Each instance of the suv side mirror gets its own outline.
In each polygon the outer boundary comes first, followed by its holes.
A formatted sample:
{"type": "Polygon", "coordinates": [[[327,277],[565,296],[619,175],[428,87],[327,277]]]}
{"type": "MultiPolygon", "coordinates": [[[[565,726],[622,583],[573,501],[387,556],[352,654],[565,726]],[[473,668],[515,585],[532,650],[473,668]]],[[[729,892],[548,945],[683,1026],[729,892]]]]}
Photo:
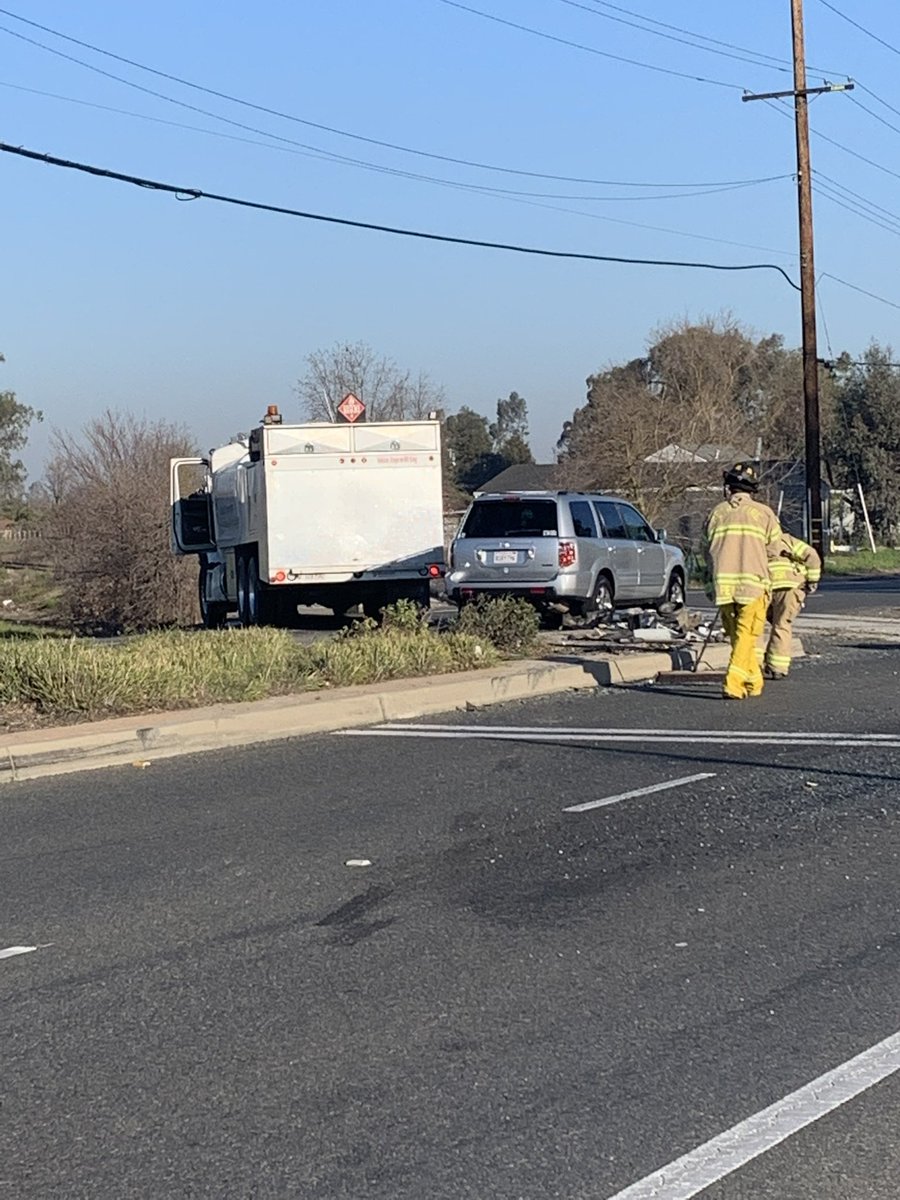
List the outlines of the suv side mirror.
{"type": "Polygon", "coordinates": [[[667,542],[667,529],[657,529],[656,532],[656,538],[657,542],[662,543],[667,542]]]}

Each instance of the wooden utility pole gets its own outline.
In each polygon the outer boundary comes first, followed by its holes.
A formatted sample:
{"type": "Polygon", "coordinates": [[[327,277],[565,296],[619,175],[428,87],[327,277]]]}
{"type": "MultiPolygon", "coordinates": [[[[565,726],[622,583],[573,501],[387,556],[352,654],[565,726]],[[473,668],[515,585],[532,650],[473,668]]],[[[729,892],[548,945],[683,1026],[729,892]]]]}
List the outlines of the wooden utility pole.
{"type": "Polygon", "coordinates": [[[826,93],[853,90],[853,82],[808,88],[806,82],[803,18],[803,0],[791,0],[794,86],[792,91],[742,95],[743,100],[769,100],[790,97],[794,98],[797,168],[803,379],[805,425],[805,473],[807,536],[821,556],[825,553],[821,493],[821,459],[815,281],[813,237],[812,186],[809,143],[808,96],[826,93]]]}
{"type": "Polygon", "coordinates": [[[825,553],[821,494],[821,457],[819,387],[817,341],[812,196],[803,18],[803,0],[791,0],[792,22],[799,231],[804,408],[805,416],[805,479],[808,520],[808,534],[810,542],[823,558],[825,553]]]}

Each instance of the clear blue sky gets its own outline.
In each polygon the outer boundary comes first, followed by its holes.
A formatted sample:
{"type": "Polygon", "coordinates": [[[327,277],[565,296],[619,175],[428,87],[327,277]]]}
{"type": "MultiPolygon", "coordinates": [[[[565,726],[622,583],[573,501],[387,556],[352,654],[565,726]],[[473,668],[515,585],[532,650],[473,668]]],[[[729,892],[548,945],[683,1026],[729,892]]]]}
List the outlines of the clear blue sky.
{"type": "MultiPolygon", "coordinates": [[[[631,66],[431,0],[221,0],[215,5],[156,0],[12,0],[12,11],[77,39],[213,89],[365,138],[536,175],[489,171],[393,150],[266,114],[138,70],[1,15],[1,25],[140,85],[271,135],[243,130],[127,86],[2,32],[3,141],[57,156],[205,190],[355,219],[467,237],[592,253],[733,263],[774,262],[797,274],[793,124],[765,103],[741,103],[741,92],[790,88],[787,72],[702,51],[610,19],[636,20],[620,9],[784,60],[790,53],[790,0],[621,0],[619,9],[590,0],[464,0],[470,7],[582,46],[737,86],[723,87],[631,66]],[[457,183],[550,195],[506,197],[360,168],[272,138],[292,139],[319,152],[457,183]],[[701,188],[639,188],[623,184],[706,184],[771,176],[782,179],[716,194],[675,196],[701,188]],[[226,138],[76,103],[74,99],[212,131],[226,138]],[[621,183],[564,183],[542,174],[621,183]]],[[[74,428],[106,407],[183,420],[205,448],[252,424],[270,402],[297,416],[293,387],[308,353],[342,340],[360,341],[444,386],[449,406],[491,412],[498,397],[516,389],[529,401],[535,455],[547,462],[563,421],[584,401],[584,377],[611,362],[637,356],[659,322],[729,310],[752,328],[799,343],[799,296],[774,272],[724,273],[551,260],[410,240],[174,197],[69,172],[1,154],[3,261],[0,385],[46,413],[26,456],[33,477],[39,475],[50,427],[74,428]]],[[[816,198],[817,268],[899,304],[900,159],[900,9],[895,0],[833,0],[834,5],[896,49],[881,45],[817,0],[805,0],[810,84],[850,75],[870,90],[818,98],[810,109],[813,129],[886,169],[870,165],[816,135],[812,141],[814,168],[871,204],[884,229],[819,193],[816,198]]],[[[896,344],[899,311],[824,278],[820,287],[820,352],[861,351],[872,337],[896,344]]]]}

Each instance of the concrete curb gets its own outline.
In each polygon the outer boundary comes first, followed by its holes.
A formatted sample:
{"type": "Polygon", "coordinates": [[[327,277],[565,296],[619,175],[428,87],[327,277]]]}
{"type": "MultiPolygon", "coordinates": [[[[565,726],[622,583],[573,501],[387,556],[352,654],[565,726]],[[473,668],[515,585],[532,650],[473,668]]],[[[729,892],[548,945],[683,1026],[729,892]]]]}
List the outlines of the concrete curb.
{"type": "MultiPolygon", "coordinates": [[[[293,696],[279,696],[262,701],[113,719],[73,726],[45,728],[0,736],[0,784],[117,765],[141,767],[166,757],[275,740],[512,701],[578,689],[589,689],[650,680],[662,671],[692,668],[695,656],[690,649],[674,649],[666,652],[559,656],[551,660],[528,660],[485,670],[352,687],[293,696]]],[[[699,671],[721,670],[728,664],[728,646],[712,643],[704,653],[699,671]]]]}

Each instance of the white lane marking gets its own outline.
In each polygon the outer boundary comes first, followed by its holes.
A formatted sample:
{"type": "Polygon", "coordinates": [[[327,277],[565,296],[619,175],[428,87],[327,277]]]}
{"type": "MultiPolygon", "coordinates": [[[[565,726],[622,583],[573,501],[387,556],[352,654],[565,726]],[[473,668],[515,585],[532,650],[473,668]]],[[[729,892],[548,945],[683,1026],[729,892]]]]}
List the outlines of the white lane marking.
{"type": "Polygon", "coordinates": [[[564,808],[563,812],[579,813],[598,808],[615,804],[621,801],[644,796],[696,782],[715,777],[715,773],[705,772],[633,790],[602,799],[590,801],[564,808]]]}
{"type": "MultiPolygon", "coordinates": [[[[742,730],[736,735],[734,731],[715,729],[698,730],[615,727],[564,727],[560,731],[569,734],[598,735],[612,735],[710,737],[715,736],[739,736],[741,740],[776,737],[780,738],[801,737],[825,741],[835,738],[850,738],[868,741],[900,741],[900,733],[855,733],[791,731],[742,730]]],[[[553,727],[543,726],[469,725],[454,724],[386,722],[381,724],[377,728],[392,730],[464,731],[469,730],[479,730],[515,733],[545,733],[554,732],[553,727]]]]}
{"type": "Polygon", "coordinates": [[[900,1036],[898,1032],[670,1163],[666,1166],[612,1196],[608,1200],[688,1200],[733,1172],[896,1072],[900,1067],[900,1036]]]}
{"type": "Polygon", "coordinates": [[[742,732],[698,735],[687,733],[680,735],[645,733],[570,733],[564,730],[553,730],[506,732],[483,728],[459,727],[452,730],[433,730],[414,727],[400,727],[393,729],[376,727],[335,731],[335,736],[398,738],[421,738],[463,740],[485,740],[564,744],[618,743],[622,744],[701,745],[722,745],[748,748],[757,746],[840,748],[867,748],[873,750],[900,750],[900,739],[874,741],[850,735],[831,738],[826,742],[820,738],[779,734],[747,740],[742,732]]]}
{"type": "Polygon", "coordinates": [[[30,953],[35,951],[40,947],[36,946],[12,946],[4,949],[0,949],[0,959],[10,958],[14,956],[30,953]]]}

